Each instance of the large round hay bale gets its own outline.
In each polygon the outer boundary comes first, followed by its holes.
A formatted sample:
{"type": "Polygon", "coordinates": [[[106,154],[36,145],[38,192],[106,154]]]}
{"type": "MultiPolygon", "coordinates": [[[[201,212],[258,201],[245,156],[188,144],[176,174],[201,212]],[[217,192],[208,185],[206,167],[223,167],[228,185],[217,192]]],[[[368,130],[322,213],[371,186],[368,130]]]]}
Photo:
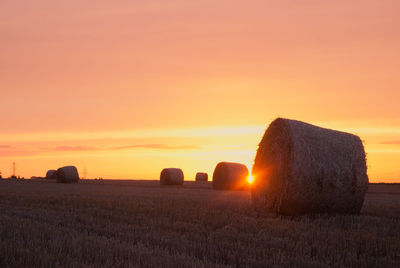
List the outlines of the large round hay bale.
{"type": "Polygon", "coordinates": [[[199,172],[197,173],[196,174],[195,181],[206,181],[207,183],[208,179],[208,175],[207,173],[199,172]]]}
{"type": "Polygon", "coordinates": [[[57,170],[55,175],[56,177],[57,182],[64,183],[77,183],[79,180],[79,176],[77,168],[74,166],[67,166],[60,168],[57,170]]]}
{"type": "Polygon", "coordinates": [[[307,213],[359,213],[362,207],[369,180],[367,174],[366,159],[363,144],[359,137],[351,134],[322,128],[299,121],[278,118],[270,124],[262,139],[257,152],[252,173],[255,179],[252,186],[252,196],[255,207],[265,212],[271,212],[286,215],[295,215],[307,213]]]}
{"type": "Polygon", "coordinates": [[[219,162],[216,167],[213,174],[213,188],[217,190],[242,190],[247,188],[247,181],[249,173],[247,166],[239,163],[225,162],[219,162]]]}
{"type": "Polygon", "coordinates": [[[45,178],[48,179],[54,179],[56,178],[55,174],[56,176],[56,170],[48,170],[46,173],[46,174],[45,178]]]}
{"type": "Polygon", "coordinates": [[[184,181],[184,175],[182,170],[178,168],[166,168],[162,170],[160,176],[160,184],[165,185],[182,185],[184,181]]]}

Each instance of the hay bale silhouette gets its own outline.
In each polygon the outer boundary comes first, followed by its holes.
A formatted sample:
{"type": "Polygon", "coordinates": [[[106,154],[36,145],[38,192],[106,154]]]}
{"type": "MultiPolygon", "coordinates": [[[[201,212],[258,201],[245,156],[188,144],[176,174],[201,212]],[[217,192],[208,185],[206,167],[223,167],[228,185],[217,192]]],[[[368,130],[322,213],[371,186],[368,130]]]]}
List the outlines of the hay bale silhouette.
{"type": "Polygon", "coordinates": [[[45,178],[48,179],[56,179],[56,170],[48,170],[46,173],[46,174],[45,178]]]}
{"type": "Polygon", "coordinates": [[[196,174],[195,181],[206,181],[207,183],[208,179],[208,175],[207,173],[199,172],[197,173],[196,174]]]}
{"type": "Polygon", "coordinates": [[[262,212],[270,213],[271,212],[286,215],[297,215],[307,213],[359,213],[362,207],[369,180],[367,175],[366,158],[363,144],[359,137],[351,134],[323,128],[294,120],[278,118],[270,124],[261,141],[258,148],[252,173],[255,178],[252,188],[252,196],[254,207],[262,212]]]}
{"type": "Polygon", "coordinates": [[[244,190],[247,186],[247,180],[249,173],[248,168],[244,165],[239,163],[225,162],[219,162],[216,167],[213,174],[213,188],[217,190],[244,190]]]}
{"type": "Polygon", "coordinates": [[[55,174],[57,182],[62,183],[75,183],[79,182],[79,175],[76,167],[74,166],[66,166],[58,169],[55,174]]]}
{"type": "Polygon", "coordinates": [[[160,175],[160,184],[163,185],[182,185],[184,181],[184,175],[182,170],[178,168],[167,168],[163,169],[160,175]]]}

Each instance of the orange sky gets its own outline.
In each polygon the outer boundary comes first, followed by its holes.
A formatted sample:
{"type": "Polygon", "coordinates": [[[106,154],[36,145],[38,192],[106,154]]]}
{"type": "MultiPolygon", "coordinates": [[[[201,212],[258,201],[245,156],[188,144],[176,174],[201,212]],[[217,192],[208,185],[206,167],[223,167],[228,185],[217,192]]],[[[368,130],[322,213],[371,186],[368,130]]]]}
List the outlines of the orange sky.
{"type": "Polygon", "coordinates": [[[358,134],[365,142],[371,181],[400,181],[400,81],[399,76],[400,48],[400,2],[379,0],[347,1],[288,0],[260,1],[154,1],[54,1],[46,0],[30,1],[0,1],[0,125],[0,169],[5,177],[11,173],[11,163],[15,161],[20,176],[43,175],[47,169],[69,164],[75,164],[81,172],[87,166],[89,177],[157,179],[161,169],[168,166],[181,167],[189,180],[198,171],[212,172],[218,161],[240,161],[250,166],[254,158],[256,147],[269,123],[277,116],[287,117],[358,134]]]}

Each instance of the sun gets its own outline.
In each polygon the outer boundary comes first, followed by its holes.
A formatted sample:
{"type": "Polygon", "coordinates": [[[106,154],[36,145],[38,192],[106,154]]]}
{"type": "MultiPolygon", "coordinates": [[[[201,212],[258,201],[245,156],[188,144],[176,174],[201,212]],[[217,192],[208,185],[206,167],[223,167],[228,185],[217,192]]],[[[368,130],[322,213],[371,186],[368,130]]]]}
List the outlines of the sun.
{"type": "Polygon", "coordinates": [[[253,183],[254,179],[254,178],[250,173],[247,179],[248,183],[251,184],[253,183]]]}

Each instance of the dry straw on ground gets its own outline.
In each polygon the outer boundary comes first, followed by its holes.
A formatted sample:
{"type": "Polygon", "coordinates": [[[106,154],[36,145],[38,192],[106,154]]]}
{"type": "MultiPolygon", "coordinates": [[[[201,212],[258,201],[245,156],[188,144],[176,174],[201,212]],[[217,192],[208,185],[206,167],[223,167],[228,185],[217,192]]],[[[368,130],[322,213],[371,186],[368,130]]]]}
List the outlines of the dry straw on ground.
{"type": "Polygon", "coordinates": [[[250,208],[250,193],[246,191],[214,191],[209,183],[186,182],[180,187],[159,187],[159,181],[105,181],[81,180],[78,187],[68,187],[46,180],[0,180],[0,267],[308,267],[400,267],[400,185],[370,185],[361,215],[322,215],[293,217],[258,217],[250,208]]]}
{"type": "Polygon", "coordinates": [[[239,163],[223,162],[219,162],[216,167],[213,174],[213,188],[217,190],[238,190],[245,189],[247,185],[247,180],[249,173],[248,168],[244,165],[239,163]]]}
{"type": "Polygon", "coordinates": [[[184,175],[182,170],[178,168],[167,168],[163,169],[160,175],[160,184],[165,185],[182,185],[184,181],[184,175]]]}
{"type": "Polygon", "coordinates": [[[56,175],[57,182],[64,183],[77,183],[79,180],[79,175],[76,167],[74,166],[64,166],[66,167],[59,168],[56,172],[55,177],[56,175]]]}
{"type": "Polygon", "coordinates": [[[359,213],[363,204],[364,198],[368,185],[368,179],[365,154],[363,144],[359,137],[346,133],[322,128],[298,121],[278,118],[268,128],[259,146],[252,172],[255,177],[252,194],[255,207],[264,212],[275,212],[285,215],[295,215],[305,213],[359,213]]]}
{"type": "Polygon", "coordinates": [[[195,181],[208,181],[208,175],[207,173],[199,172],[196,174],[195,181]]]}

